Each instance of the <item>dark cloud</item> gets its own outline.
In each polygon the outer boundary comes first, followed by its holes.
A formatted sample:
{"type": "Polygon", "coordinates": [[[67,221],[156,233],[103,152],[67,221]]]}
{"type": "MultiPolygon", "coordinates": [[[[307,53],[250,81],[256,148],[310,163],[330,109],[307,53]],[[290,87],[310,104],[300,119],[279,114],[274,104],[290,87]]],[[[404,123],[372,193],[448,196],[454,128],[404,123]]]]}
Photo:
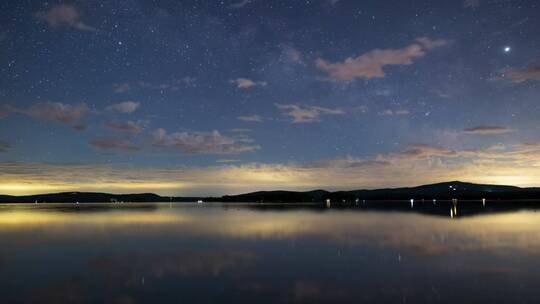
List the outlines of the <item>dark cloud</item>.
{"type": "Polygon", "coordinates": [[[230,137],[223,135],[218,131],[206,132],[190,132],[184,131],[182,132],[168,133],[163,129],[156,129],[152,134],[153,144],[156,146],[173,147],[185,153],[192,154],[234,154],[258,150],[260,147],[254,144],[252,140],[246,137],[230,137]]]}
{"type": "Polygon", "coordinates": [[[113,138],[96,138],[89,141],[89,144],[98,149],[103,150],[109,150],[130,151],[136,151],[140,149],[130,141],[125,139],[113,138]]]}
{"type": "Polygon", "coordinates": [[[11,106],[3,104],[0,104],[0,119],[4,118],[11,114],[14,110],[11,106]]]}
{"type": "Polygon", "coordinates": [[[398,154],[398,156],[410,159],[426,159],[432,157],[456,157],[460,155],[456,151],[449,149],[427,144],[409,144],[403,151],[398,154]]]}
{"type": "Polygon", "coordinates": [[[123,132],[132,133],[139,133],[143,128],[142,124],[137,122],[131,121],[122,122],[116,121],[110,121],[112,122],[108,122],[105,126],[110,129],[123,132]]]}
{"type": "Polygon", "coordinates": [[[79,122],[89,111],[88,107],[85,103],[81,103],[73,105],[56,102],[47,102],[43,103],[39,103],[35,104],[29,108],[22,110],[17,111],[20,112],[36,119],[47,121],[52,121],[61,123],[66,124],[73,124],[79,122]]]}
{"type": "Polygon", "coordinates": [[[502,126],[476,126],[478,127],[474,127],[463,129],[464,133],[471,134],[503,134],[508,133],[516,131],[515,130],[511,128],[502,126]]]}
{"type": "Polygon", "coordinates": [[[11,147],[12,146],[8,143],[3,141],[0,141],[0,153],[3,153],[8,152],[11,147]]]}

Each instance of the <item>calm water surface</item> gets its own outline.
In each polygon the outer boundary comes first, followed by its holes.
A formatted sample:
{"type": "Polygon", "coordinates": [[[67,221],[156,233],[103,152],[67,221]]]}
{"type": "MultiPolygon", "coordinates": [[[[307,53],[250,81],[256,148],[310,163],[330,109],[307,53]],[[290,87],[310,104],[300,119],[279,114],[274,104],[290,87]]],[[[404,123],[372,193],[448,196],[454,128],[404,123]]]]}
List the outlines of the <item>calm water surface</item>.
{"type": "Polygon", "coordinates": [[[138,205],[129,204],[117,205],[96,204],[90,205],[0,205],[0,303],[352,303],[539,303],[540,296],[540,214],[533,210],[500,212],[453,218],[442,212],[438,215],[403,211],[386,212],[357,209],[288,208],[255,208],[239,205],[178,205],[160,204],[138,205]]]}

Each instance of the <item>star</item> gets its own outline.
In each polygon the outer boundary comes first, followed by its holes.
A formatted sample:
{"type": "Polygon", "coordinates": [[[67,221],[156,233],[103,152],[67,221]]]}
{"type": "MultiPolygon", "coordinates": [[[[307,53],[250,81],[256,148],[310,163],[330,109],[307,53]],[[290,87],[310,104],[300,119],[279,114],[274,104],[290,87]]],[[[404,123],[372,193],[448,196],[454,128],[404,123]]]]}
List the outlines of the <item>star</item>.
{"type": "Polygon", "coordinates": [[[505,54],[506,53],[510,53],[512,49],[511,48],[510,46],[505,46],[503,50],[505,54]]]}

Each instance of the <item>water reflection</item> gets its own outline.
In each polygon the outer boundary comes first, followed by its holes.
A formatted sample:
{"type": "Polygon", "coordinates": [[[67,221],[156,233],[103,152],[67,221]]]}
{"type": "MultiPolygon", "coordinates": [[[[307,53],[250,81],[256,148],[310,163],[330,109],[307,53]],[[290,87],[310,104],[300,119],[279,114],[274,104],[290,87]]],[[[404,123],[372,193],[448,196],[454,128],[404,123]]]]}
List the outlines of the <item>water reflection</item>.
{"type": "Polygon", "coordinates": [[[450,303],[454,301],[480,302],[529,301],[537,296],[534,286],[540,282],[538,255],[540,250],[540,215],[533,210],[510,211],[503,203],[498,210],[495,203],[483,203],[415,201],[413,208],[407,203],[392,208],[392,202],[382,208],[363,201],[358,208],[340,208],[338,204],[326,209],[326,204],[289,207],[273,205],[180,205],[160,204],[114,207],[106,204],[88,206],[81,204],[75,211],[72,206],[0,206],[0,283],[7,290],[0,295],[0,302],[56,303],[63,302],[85,303],[96,302],[122,303],[189,302],[303,303],[324,302],[381,302],[450,303]],[[449,208],[454,218],[447,216],[449,208]]]}

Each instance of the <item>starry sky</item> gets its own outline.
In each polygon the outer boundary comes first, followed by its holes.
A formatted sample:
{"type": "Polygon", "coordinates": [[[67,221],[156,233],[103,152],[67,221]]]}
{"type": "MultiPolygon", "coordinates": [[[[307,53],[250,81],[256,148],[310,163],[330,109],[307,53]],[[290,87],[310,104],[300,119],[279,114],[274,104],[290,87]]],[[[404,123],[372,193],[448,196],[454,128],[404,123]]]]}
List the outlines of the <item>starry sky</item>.
{"type": "Polygon", "coordinates": [[[62,191],[153,192],[165,195],[218,195],[269,189],[350,189],[407,186],[451,180],[540,187],[540,2],[509,0],[396,1],[312,0],[225,0],[221,1],[171,0],[55,1],[7,0],[0,2],[0,194],[26,194],[62,191]]]}

